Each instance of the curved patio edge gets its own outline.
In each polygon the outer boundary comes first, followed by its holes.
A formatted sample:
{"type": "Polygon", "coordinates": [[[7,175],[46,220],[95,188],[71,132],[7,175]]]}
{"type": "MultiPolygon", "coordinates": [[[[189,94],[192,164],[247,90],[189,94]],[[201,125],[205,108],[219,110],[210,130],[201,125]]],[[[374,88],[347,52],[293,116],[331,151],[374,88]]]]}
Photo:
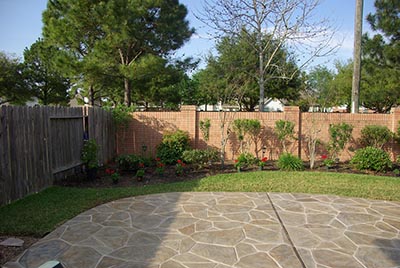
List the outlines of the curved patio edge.
{"type": "Polygon", "coordinates": [[[190,268],[203,267],[207,268],[242,267],[333,267],[377,267],[386,268],[400,266],[400,203],[396,202],[324,195],[279,193],[197,192],[186,192],[182,193],[165,193],[125,198],[101,205],[84,212],[59,227],[23,253],[16,262],[9,262],[3,267],[10,268],[19,267],[36,268],[50,260],[60,261],[64,267],[102,267],[190,268]]]}

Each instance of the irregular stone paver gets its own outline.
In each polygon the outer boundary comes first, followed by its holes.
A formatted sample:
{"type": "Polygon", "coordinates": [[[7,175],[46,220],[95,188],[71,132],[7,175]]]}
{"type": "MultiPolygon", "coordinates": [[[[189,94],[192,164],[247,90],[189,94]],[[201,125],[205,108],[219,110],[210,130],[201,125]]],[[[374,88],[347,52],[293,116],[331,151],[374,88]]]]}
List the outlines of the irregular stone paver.
{"type": "Polygon", "coordinates": [[[357,268],[372,267],[383,268],[400,267],[400,218],[400,203],[352,198],[346,198],[335,196],[300,194],[269,194],[287,230],[292,241],[299,253],[307,268],[328,267],[353,267],[357,268]]]}
{"type": "Polygon", "coordinates": [[[0,245],[5,246],[22,247],[24,243],[24,241],[20,239],[16,238],[11,238],[13,237],[9,238],[1,242],[0,245]]]}
{"type": "Polygon", "coordinates": [[[377,267],[381,268],[400,267],[400,203],[321,195],[296,194],[238,193],[165,193],[127,198],[104,204],[83,213],[67,222],[24,252],[16,262],[9,262],[3,267],[37,267],[50,260],[57,260],[63,263],[65,267],[87,267],[100,268],[111,267],[166,268],[226,268],[230,267],[323,268],[349,267],[360,268],[377,267]]]}

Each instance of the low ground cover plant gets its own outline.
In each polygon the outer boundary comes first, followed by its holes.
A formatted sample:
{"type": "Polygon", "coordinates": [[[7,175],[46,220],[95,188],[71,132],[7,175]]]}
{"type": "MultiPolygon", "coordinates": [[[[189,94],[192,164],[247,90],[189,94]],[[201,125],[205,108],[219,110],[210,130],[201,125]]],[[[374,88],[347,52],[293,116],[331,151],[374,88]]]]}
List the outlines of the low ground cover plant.
{"type": "Polygon", "coordinates": [[[241,153],[235,161],[235,167],[239,170],[250,166],[256,164],[258,159],[255,157],[250,153],[241,153]]]}
{"type": "Polygon", "coordinates": [[[280,170],[287,171],[299,171],[304,170],[304,164],[302,160],[300,158],[289,153],[285,153],[281,154],[278,160],[277,165],[280,170]]]}
{"type": "Polygon", "coordinates": [[[182,157],[183,161],[189,164],[192,164],[197,165],[197,168],[200,169],[204,168],[206,165],[210,164],[219,160],[219,152],[217,149],[213,148],[208,148],[203,150],[199,149],[187,150],[183,152],[182,157]]]}
{"type": "Polygon", "coordinates": [[[125,171],[134,171],[139,169],[139,164],[142,163],[146,166],[150,166],[152,161],[148,158],[133,154],[122,154],[117,157],[116,160],[119,169],[125,171]]]}

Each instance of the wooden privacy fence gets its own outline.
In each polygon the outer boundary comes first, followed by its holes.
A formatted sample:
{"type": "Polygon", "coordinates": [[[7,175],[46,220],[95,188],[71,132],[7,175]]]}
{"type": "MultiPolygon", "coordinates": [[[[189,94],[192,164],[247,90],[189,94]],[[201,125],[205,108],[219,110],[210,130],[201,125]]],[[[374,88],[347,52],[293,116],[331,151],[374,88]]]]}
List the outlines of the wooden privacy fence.
{"type": "Polygon", "coordinates": [[[115,156],[115,134],[111,114],[103,109],[83,107],[81,108],[49,107],[2,106],[0,112],[0,205],[6,204],[12,201],[23,197],[28,194],[37,192],[52,185],[54,179],[61,178],[80,170],[81,162],[80,158],[84,137],[96,140],[99,146],[99,162],[103,164],[115,156]]]}

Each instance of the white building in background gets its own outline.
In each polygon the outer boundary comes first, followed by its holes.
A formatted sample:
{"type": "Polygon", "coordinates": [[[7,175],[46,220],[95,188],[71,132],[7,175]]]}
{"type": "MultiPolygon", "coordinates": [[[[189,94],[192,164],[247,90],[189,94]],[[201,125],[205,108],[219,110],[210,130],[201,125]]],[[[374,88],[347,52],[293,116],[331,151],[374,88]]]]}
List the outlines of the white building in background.
{"type": "MultiPolygon", "coordinates": [[[[237,111],[239,110],[239,106],[235,105],[223,105],[223,108],[220,102],[219,104],[213,105],[202,105],[198,106],[197,110],[200,111],[218,111],[222,110],[233,111],[237,111]]],[[[280,101],[276,99],[269,99],[265,104],[264,111],[269,112],[282,112],[284,108],[284,104],[280,101]]],[[[255,110],[258,111],[258,105],[255,110]]]]}

